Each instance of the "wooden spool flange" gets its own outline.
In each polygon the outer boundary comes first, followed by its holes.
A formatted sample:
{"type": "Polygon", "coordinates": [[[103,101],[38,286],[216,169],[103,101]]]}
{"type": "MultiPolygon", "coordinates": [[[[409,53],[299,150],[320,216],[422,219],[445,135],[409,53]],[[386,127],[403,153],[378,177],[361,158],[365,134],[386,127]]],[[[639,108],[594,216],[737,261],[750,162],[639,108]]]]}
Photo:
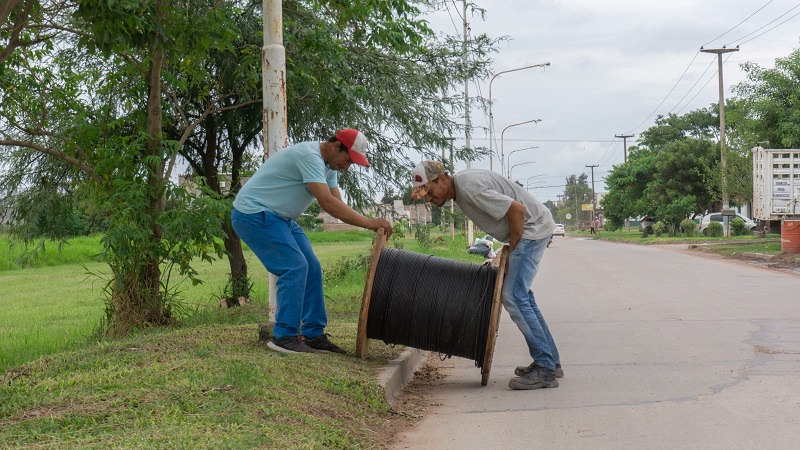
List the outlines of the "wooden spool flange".
{"type": "Polygon", "coordinates": [[[487,334],[486,347],[481,369],[482,378],[480,383],[484,386],[487,386],[490,373],[501,312],[502,298],[502,289],[506,272],[508,260],[508,246],[504,244],[499,253],[499,257],[493,262],[497,265],[498,270],[492,303],[487,334]]]}
{"type": "Polygon", "coordinates": [[[356,339],[356,356],[365,359],[368,353],[370,342],[367,336],[367,328],[370,302],[374,279],[374,277],[382,249],[386,246],[386,237],[383,228],[380,228],[377,233],[370,258],[362,299],[362,303],[359,317],[358,332],[356,339]]]}

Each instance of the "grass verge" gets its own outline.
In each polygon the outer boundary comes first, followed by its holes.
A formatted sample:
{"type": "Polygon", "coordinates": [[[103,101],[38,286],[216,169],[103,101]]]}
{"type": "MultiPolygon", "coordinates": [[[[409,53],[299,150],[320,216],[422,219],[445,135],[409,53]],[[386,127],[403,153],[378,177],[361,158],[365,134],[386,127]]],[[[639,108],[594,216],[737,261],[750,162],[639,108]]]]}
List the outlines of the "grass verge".
{"type": "MultiPolygon", "coordinates": [[[[77,339],[71,350],[57,349],[44,351],[50,354],[25,364],[12,363],[0,370],[0,440],[5,448],[53,447],[66,448],[380,448],[391,423],[410,419],[396,415],[384,401],[373,372],[402,350],[374,341],[366,361],[354,357],[355,338],[365,271],[358,261],[371,249],[371,234],[367,238],[317,241],[313,244],[327,272],[345,264],[352,267],[326,280],[330,320],[327,332],[349,353],[345,355],[284,355],[269,350],[257,340],[256,323],[267,320],[266,273],[254,257],[250,261],[250,270],[264,296],[245,306],[230,309],[214,307],[209,299],[223,284],[228,265],[219,261],[202,269],[208,286],[186,289],[187,302],[195,308],[179,328],[148,330],[120,340],[86,343],[77,339]]],[[[5,298],[9,273],[19,276],[13,289],[21,293],[11,303],[22,305],[15,320],[50,330],[53,324],[41,322],[41,303],[54,315],[74,309],[80,300],[89,308],[78,314],[82,319],[99,318],[103,304],[98,298],[99,285],[94,287],[77,264],[60,266],[41,268],[41,276],[30,277],[31,269],[0,272],[0,298],[5,298]],[[32,293],[48,300],[26,301],[32,293]],[[76,285],[71,288],[64,278],[76,285]]],[[[431,247],[422,248],[410,238],[401,241],[405,249],[479,263],[484,259],[466,252],[466,240],[458,235],[456,242],[444,237],[435,238],[431,247]]],[[[42,336],[45,342],[59,342],[65,330],[42,336]]],[[[0,334],[0,347],[5,351],[8,340],[5,331],[0,334]]],[[[61,318],[74,328],[80,319],[61,318]]]]}

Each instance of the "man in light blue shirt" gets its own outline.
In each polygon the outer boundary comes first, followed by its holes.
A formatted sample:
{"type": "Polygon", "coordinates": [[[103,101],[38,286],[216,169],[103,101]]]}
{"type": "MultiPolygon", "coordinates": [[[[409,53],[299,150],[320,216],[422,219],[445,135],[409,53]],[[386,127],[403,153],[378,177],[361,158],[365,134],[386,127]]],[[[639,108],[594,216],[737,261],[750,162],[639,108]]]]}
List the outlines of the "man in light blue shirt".
{"type": "Polygon", "coordinates": [[[352,163],[369,167],[366,155],[368,142],[360,131],[353,129],[342,129],[326,142],[303,142],[278,151],[263,164],[237,194],[231,217],[234,230],[270,272],[277,276],[277,301],[276,322],[268,346],[275,350],[288,353],[346,352],[329,340],[324,330],[327,322],[322,283],[322,269],[308,238],[296,220],[315,199],[326,212],[347,223],[376,231],[383,227],[388,237],[391,233],[391,224],[383,218],[368,219],[343,202],[338,185],[338,171],[348,169],[352,163]]]}

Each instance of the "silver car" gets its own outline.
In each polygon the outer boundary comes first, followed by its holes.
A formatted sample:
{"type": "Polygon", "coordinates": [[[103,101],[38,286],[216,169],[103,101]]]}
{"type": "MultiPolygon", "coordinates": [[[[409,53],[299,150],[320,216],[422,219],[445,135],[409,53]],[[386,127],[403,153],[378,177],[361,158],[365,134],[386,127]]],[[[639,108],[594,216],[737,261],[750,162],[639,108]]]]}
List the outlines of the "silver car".
{"type": "MultiPolygon", "coordinates": [[[[715,222],[723,223],[723,217],[721,212],[715,212],[704,215],[701,220],[698,227],[698,231],[704,235],[707,235],[707,227],[712,221],[715,222]]],[[[757,223],[751,219],[737,212],[735,216],[730,217],[730,221],[737,217],[742,219],[745,223],[746,228],[752,233],[757,230],[757,223]]]]}

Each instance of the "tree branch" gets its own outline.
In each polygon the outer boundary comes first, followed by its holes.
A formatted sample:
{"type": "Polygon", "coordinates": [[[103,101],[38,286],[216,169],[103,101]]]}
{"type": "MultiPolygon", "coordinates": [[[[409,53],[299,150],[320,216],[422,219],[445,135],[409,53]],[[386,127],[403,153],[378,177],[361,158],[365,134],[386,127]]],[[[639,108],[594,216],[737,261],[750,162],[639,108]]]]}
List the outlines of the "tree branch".
{"type": "MultiPolygon", "coordinates": [[[[211,114],[219,112],[237,109],[254,104],[261,103],[262,99],[257,99],[239,104],[225,107],[207,110],[190,125],[186,127],[179,141],[178,146],[181,147],[194,129],[197,126],[207,117],[211,114]]],[[[169,179],[179,152],[175,152],[172,156],[169,163],[165,178],[169,179]]]]}
{"type": "Polygon", "coordinates": [[[8,139],[2,139],[0,142],[0,146],[14,146],[27,148],[38,151],[44,154],[51,155],[77,167],[88,176],[96,181],[101,182],[105,180],[102,177],[95,175],[91,166],[71,156],[67,155],[62,152],[30,142],[8,139]]]}

